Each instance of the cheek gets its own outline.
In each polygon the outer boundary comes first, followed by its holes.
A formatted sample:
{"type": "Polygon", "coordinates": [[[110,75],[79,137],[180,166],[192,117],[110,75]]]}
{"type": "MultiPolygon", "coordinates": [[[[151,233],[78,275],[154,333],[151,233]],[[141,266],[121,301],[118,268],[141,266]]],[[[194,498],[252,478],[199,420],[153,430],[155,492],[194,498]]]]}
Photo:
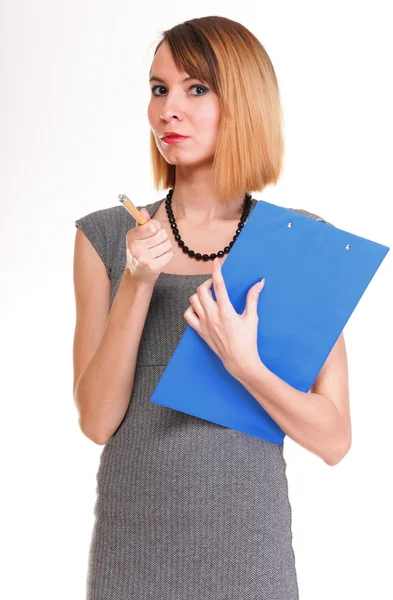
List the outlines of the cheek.
{"type": "Polygon", "coordinates": [[[220,112],[215,102],[211,104],[207,104],[199,109],[198,113],[196,117],[197,121],[196,126],[196,130],[202,133],[203,137],[207,139],[216,139],[219,130],[220,120],[220,112]]]}
{"type": "Polygon", "coordinates": [[[155,129],[159,129],[162,122],[160,119],[160,114],[159,110],[161,110],[156,106],[154,104],[154,102],[150,101],[148,105],[147,112],[148,121],[151,128],[155,129]]]}
{"type": "Polygon", "coordinates": [[[206,141],[212,141],[216,139],[219,131],[219,119],[215,117],[210,113],[206,112],[199,114],[198,118],[198,122],[196,124],[196,130],[198,133],[198,137],[206,141]]]}
{"type": "Polygon", "coordinates": [[[152,117],[153,119],[153,112],[151,107],[151,103],[149,103],[147,111],[147,112],[148,121],[151,127],[153,124],[152,117]]]}

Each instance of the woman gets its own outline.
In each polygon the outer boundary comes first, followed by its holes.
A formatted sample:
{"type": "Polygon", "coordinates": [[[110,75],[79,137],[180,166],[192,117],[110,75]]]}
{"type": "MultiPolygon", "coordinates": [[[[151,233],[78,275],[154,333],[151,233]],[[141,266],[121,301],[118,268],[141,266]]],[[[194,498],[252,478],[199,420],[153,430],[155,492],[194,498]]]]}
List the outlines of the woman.
{"type": "MultiPolygon", "coordinates": [[[[193,327],[221,359],[229,372],[252,390],[259,381],[256,397],[286,434],[331,465],[338,463],[350,447],[347,363],[344,340],[341,335],[311,389],[312,399],[258,366],[256,343],[258,284],[249,289],[245,315],[232,314],[220,269],[256,201],[247,192],[277,182],[282,168],[283,146],[280,98],[274,69],[261,43],[242,25],[222,17],[195,18],[166,31],[157,47],[150,73],[151,98],[147,114],[151,130],[151,154],[156,188],[170,188],[167,196],[141,209],[149,221],[140,227],[121,205],[96,211],[78,219],[74,263],[77,316],[74,346],[74,392],[82,431],[92,440],[104,446],[98,471],[94,529],[90,548],[87,593],[88,600],[241,600],[297,600],[298,591],[283,447],[150,402],[150,398],[187,326],[193,327]],[[180,141],[162,137],[169,132],[186,136],[180,141]],[[218,300],[212,300],[212,283],[218,300]]],[[[293,209],[317,220],[322,217],[301,209],[293,209]]]]}

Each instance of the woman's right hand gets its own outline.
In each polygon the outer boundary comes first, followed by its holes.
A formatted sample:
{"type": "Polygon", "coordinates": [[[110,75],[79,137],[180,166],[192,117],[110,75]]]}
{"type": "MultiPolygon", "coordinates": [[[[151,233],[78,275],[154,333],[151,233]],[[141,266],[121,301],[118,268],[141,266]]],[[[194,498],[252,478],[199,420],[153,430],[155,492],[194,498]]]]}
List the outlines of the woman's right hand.
{"type": "Polygon", "coordinates": [[[127,268],[130,270],[132,277],[139,282],[150,283],[154,284],[158,278],[162,269],[170,262],[174,255],[172,242],[168,237],[167,233],[158,220],[150,218],[148,211],[143,207],[140,211],[148,221],[142,225],[136,224],[136,227],[128,231],[126,235],[127,268]]]}

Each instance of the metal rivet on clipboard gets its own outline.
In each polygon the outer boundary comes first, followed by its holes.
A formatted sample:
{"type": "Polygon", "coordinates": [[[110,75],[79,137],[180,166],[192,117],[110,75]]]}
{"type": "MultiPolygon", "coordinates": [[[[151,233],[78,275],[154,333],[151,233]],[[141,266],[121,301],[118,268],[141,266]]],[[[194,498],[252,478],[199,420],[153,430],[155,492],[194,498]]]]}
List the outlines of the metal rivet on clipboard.
{"type": "MultiPolygon", "coordinates": [[[[324,222],[325,224],[325,221],[323,219],[319,218],[317,218],[316,221],[324,222]]],[[[348,250],[351,248],[350,244],[347,244],[345,248],[348,250]]],[[[290,221],[287,226],[289,227],[287,228],[291,228],[292,227],[292,223],[290,221]]]]}

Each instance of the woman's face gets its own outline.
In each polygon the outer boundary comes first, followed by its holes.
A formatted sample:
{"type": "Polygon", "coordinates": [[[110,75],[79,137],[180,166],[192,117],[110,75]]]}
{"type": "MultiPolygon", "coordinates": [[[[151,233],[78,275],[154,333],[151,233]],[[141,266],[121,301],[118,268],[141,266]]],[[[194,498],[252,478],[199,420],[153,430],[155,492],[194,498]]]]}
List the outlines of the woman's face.
{"type": "Polygon", "coordinates": [[[183,81],[189,74],[178,71],[174,62],[167,42],[163,42],[156,54],[152,63],[150,87],[152,91],[148,111],[148,118],[158,149],[168,163],[174,165],[192,165],[213,161],[219,129],[220,117],[220,109],[218,97],[203,81],[195,79],[183,81]],[[160,137],[163,133],[171,131],[189,137],[178,143],[170,144],[163,141],[160,137]],[[164,81],[159,81],[153,78],[159,78],[164,81]]]}

